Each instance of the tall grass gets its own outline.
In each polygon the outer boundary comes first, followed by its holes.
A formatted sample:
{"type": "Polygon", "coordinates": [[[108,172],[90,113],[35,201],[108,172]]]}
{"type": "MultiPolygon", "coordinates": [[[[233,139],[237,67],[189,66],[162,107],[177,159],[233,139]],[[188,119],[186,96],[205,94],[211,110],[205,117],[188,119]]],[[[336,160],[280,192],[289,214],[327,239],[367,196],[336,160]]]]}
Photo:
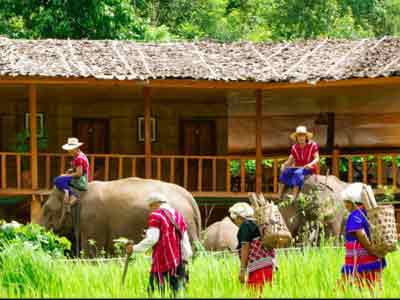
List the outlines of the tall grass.
{"type": "MultiPolygon", "coordinates": [[[[150,260],[148,256],[138,255],[130,264],[125,286],[121,287],[121,279],[123,266],[121,262],[107,262],[95,264],[84,262],[75,263],[56,260],[43,256],[39,259],[22,251],[18,254],[27,256],[25,263],[19,263],[10,256],[8,260],[4,260],[0,274],[0,297],[46,297],[50,298],[73,297],[98,297],[143,298],[148,297],[146,290],[149,276],[150,260]],[[10,284],[13,279],[25,285],[23,289],[17,289],[10,284]],[[19,273],[17,277],[10,277],[9,272],[19,273]]],[[[400,252],[388,255],[388,267],[384,272],[383,278],[384,286],[382,290],[377,289],[372,295],[368,290],[359,290],[355,288],[350,288],[343,290],[337,288],[337,281],[340,277],[340,270],[345,252],[341,249],[325,249],[306,249],[302,252],[292,251],[278,253],[279,271],[275,274],[273,287],[266,286],[262,297],[288,298],[311,297],[309,298],[322,297],[330,298],[345,297],[367,298],[376,297],[398,297],[400,293],[400,280],[398,271],[400,267],[400,252]]],[[[239,257],[230,254],[222,255],[213,255],[203,254],[192,261],[190,265],[190,282],[185,297],[199,298],[206,297],[216,298],[233,297],[250,297],[254,296],[238,282],[239,257]]]]}

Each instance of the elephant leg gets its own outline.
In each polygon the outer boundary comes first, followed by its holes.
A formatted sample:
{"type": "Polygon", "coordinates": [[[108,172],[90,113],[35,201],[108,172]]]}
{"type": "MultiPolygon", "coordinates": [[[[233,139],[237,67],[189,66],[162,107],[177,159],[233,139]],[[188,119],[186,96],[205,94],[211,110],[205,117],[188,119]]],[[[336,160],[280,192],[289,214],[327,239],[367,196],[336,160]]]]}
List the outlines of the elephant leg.
{"type": "Polygon", "coordinates": [[[80,220],[80,203],[78,202],[72,207],[73,233],[74,231],[75,248],[76,256],[79,257],[81,249],[81,239],[80,220]]]}
{"type": "Polygon", "coordinates": [[[90,248],[89,247],[89,240],[88,236],[85,232],[81,232],[81,252],[83,252],[84,256],[90,255],[88,256],[92,257],[89,252],[90,248]]]}
{"type": "MultiPolygon", "coordinates": [[[[193,252],[195,253],[195,252],[200,250],[204,250],[204,248],[202,244],[199,235],[198,237],[196,226],[189,226],[187,227],[189,239],[191,243],[193,252]]],[[[189,221],[188,224],[188,226],[190,222],[190,225],[195,224],[195,221],[189,221]]]]}
{"type": "Polygon", "coordinates": [[[339,241],[342,229],[342,225],[341,222],[332,222],[327,226],[329,231],[328,234],[335,239],[335,242],[337,242],[339,241]]]}
{"type": "Polygon", "coordinates": [[[98,256],[103,249],[107,250],[107,246],[108,228],[105,226],[99,226],[96,224],[81,224],[81,240],[82,250],[90,257],[94,257],[98,256]]]}

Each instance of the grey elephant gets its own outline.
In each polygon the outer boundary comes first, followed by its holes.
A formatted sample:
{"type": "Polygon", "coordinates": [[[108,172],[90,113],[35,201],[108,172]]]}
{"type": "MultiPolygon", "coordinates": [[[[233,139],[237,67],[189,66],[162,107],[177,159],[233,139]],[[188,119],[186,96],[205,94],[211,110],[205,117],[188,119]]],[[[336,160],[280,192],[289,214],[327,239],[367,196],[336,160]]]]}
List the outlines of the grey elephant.
{"type": "MultiPolygon", "coordinates": [[[[146,227],[149,210],[145,200],[149,192],[159,192],[166,195],[170,205],[182,213],[187,224],[189,237],[192,243],[200,243],[201,218],[199,209],[192,195],[185,189],[177,185],[157,180],[136,178],[127,178],[107,182],[95,181],[89,183],[88,190],[81,195],[80,204],[80,233],[81,249],[90,256],[96,256],[98,250],[103,249],[109,252],[113,252],[113,240],[123,236],[138,243],[142,238],[146,227]],[[90,245],[90,240],[95,241],[95,247],[90,245]]],[[[44,205],[40,222],[46,229],[50,229],[59,234],[71,237],[73,229],[72,222],[72,216],[63,201],[64,193],[54,188],[44,205]]]]}
{"type": "Polygon", "coordinates": [[[326,238],[332,237],[338,240],[343,230],[344,217],[346,213],[340,194],[349,184],[344,182],[333,176],[311,175],[305,181],[301,197],[296,201],[288,204],[280,203],[280,210],[285,220],[287,225],[293,236],[297,236],[299,242],[307,242],[306,239],[310,242],[315,241],[319,238],[313,235],[317,234],[314,229],[317,223],[323,226],[323,233],[326,238]],[[310,225],[310,228],[304,228],[310,225]],[[300,202],[302,198],[305,200],[300,202]],[[302,233],[303,237],[299,237],[302,233]],[[312,227],[310,224],[314,224],[312,227]]]}
{"type": "Polygon", "coordinates": [[[222,251],[227,250],[232,251],[236,250],[238,245],[237,236],[238,230],[238,226],[232,222],[232,221],[229,217],[225,217],[223,220],[216,222],[211,225],[205,230],[203,240],[203,244],[206,250],[213,251],[222,251]]]}

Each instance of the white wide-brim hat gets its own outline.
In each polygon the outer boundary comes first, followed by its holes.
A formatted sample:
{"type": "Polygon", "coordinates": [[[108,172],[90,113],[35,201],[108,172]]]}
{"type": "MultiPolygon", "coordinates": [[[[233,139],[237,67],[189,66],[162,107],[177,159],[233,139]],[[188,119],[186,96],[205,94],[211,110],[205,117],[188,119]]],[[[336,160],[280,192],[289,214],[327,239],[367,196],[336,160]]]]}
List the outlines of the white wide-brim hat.
{"type": "Polygon", "coordinates": [[[310,132],[308,132],[306,127],[304,126],[298,126],[296,129],[296,131],[290,135],[290,137],[291,139],[296,141],[297,135],[301,134],[305,134],[308,138],[309,139],[311,139],[313,136],[314,135],[310,132]]]}
{"type": "Polygon", "coordinates": [[[243,218],[253,218],[254,216],[254,210],[248,203],[244,202],[240,202],[233,205],[233,206],[229,208],[229,213],[231,218],[234,219],[238,217],[239,216],[243,218]]]}
{"type": "Polygon", "coordinates": [[[68,138],[67,143],[62,146],[62,149],[67,151],[76,149],[83,145],[82,141],[81,143],[77,138],[68,138]]]}
{"type": "Polygon", "coordinates": [[[146,199],[147,204],[150,205],[154,203],[167,203],[168,201],[165,195],[158,192],[151,192],[146,199]]]}

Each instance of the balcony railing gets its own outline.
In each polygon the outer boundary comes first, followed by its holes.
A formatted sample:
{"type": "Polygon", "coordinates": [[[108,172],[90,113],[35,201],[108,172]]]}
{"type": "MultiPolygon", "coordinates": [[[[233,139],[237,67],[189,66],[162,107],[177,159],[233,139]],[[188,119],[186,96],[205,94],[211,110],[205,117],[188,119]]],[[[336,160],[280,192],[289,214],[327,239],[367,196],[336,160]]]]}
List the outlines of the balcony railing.
{"type": "MultiPolygon", "coordinates": [[[[198,195],[230,195],[241,194],[255,191],[255,157],[249,156],[195,156],[173,155],[152,155],[152,178],[178,184],[198,195]]],[[[350,182],[359,181],[370,184],[375,188],[380,186],[389,185],[396,189],[398,185],[398,165],[400,161],[400,153],[385,154],[377,153],[340,154],[336,152],[332,155],[322,155],[318,171],[325,175],[329,168],[329,173],[337,176],[342,180],[350,182]]],[[[145,177],[145,155],[99,154],[88,154],[91,172],[95,180],[111,180],[136,176],[145,177]]],[[[31,177],[30,170],[31,158],[30,154],[4,152],[0,153],[1,163],[0,178],[1,192],[25,190],[31,189],[31,177]]],[[[39,153],[38,158],[38,182],[40,190],[49,190],[52,186],[53,178],[64,172],[68,167],[71,157],[65,154],[55,153],[39,153]]],[[[278,180],[281,164],[288,158],[283,156],[267,157],[263,158],[261,177],[263,193],[278,193],[278,180]]]]}

